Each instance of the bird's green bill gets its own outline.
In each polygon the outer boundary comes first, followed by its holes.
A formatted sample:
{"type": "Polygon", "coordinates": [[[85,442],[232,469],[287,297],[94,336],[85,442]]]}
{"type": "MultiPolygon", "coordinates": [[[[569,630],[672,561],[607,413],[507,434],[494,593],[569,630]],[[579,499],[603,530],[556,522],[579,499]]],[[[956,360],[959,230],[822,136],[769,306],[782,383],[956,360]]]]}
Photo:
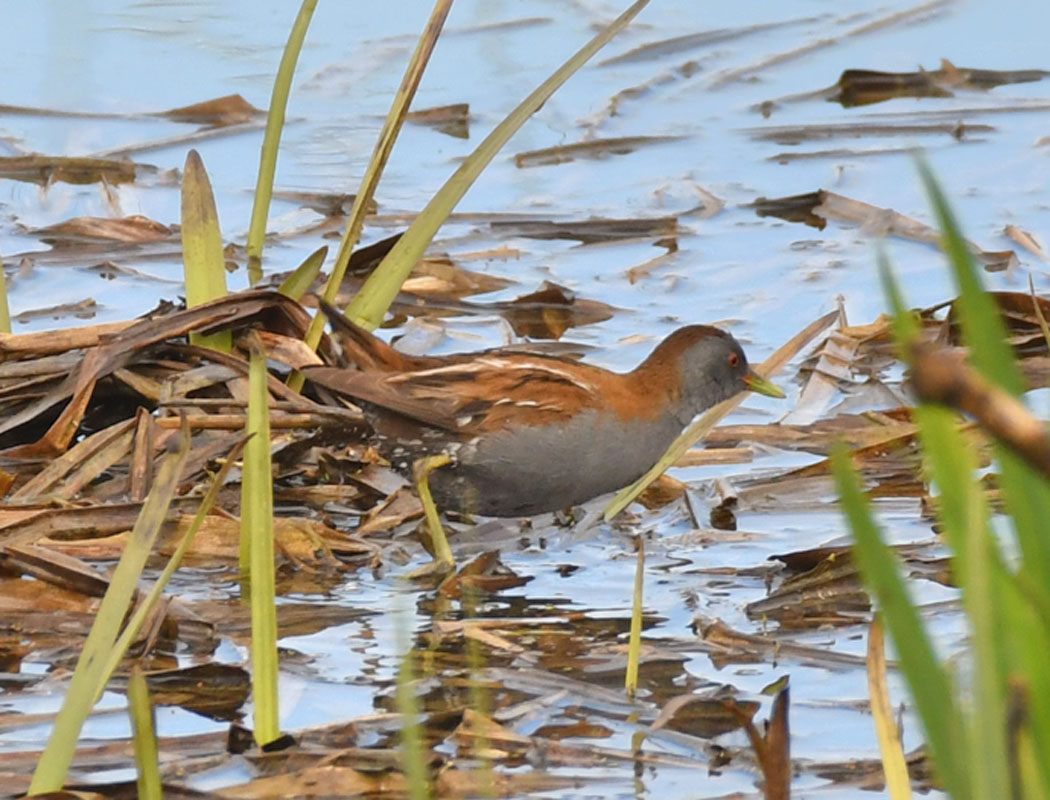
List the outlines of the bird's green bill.
{"type": "Polygon", "coordinates": [[[784,398],[785,394],[782,390],[770,381],[751,370],[744,379],[744,383],[750,391],[760,394],[776,398],[784,398]]]}

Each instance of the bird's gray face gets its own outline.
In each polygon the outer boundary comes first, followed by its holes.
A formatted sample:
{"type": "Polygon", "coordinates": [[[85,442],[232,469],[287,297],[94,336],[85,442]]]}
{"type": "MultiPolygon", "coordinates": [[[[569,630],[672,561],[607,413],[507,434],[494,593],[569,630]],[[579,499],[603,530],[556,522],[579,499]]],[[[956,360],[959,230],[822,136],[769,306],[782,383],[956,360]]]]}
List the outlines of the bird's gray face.
{"type": "Polygon", "coordinates": [[[751,373],[746,356],[738,342],[730,336],[718,336],[701,339],[683,353],[683,389],[682,396],[683,412],[691,418],[716,404],[750,388],[748,378],[751,373]]]}

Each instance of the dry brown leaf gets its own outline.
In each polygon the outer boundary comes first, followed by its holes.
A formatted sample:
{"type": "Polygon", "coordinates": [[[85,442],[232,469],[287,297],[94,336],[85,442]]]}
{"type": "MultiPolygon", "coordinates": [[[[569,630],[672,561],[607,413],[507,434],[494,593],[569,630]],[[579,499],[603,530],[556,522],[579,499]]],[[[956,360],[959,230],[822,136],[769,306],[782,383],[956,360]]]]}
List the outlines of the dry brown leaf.
{"type": "Polygon", "coordinates": [[[612,317],[614,308],[598,301],[578,299],[574,292],[546,280],[537,291],[519,297],[508,303],[496,304],[517,335],[540,339],[559,339],[570,328],[600,322],[612,317]]]}
{"type": "MultiPolygon", "coordinates": [[[[29,612],[42,612],[47,613],[72,612],[91,614],[97,609],[98,598],[81,592],[60,587],[49,582],[16,578],[0,577],[0,615],[15,616],[29,612]]],[[[55,631],[60,630],[56,624],[55,631]]]]}
{"type": "Polygon", "coordinates": [[[214,796],[236,800],[270,800],[281,797],[311,798],[392,797],[404,797],[407,792],[407,782],[400,772],[363,772],[348,766],[326,766],[322,765],[291,772],[264,777],[242,784],[214,790],[214,796]]]}
{"type": "Polygon", "coordinates": [[[483,594],[490,594],[509,588],[520,587],[532,580],[532,576],[522,577],[505,567],[499,559],[499,551],[487,551],[477,556],[443,581],[438,590],[445,597],[458,599],[469,598],[472,593],[483,594]]]}
{"type": "Polygon", "coordinates": [[[87,242],[105,241],[132,244],[140,244],[164,241],[172,238],[175,233],[174,229],[141,215],[133,215],[120,218],[88,217],[78,217],[59,223],[29,231],[42,241],[61,247],[77,245],[87,242]]]}
{"type": "MultiPolygon", "coordinates": [[[[274,519],[276,545],[280,556],[300,567],[334,567],[339,565],[333,554],[351,556],[372,554],[374,548],[317,520],[297,517],[279,516],[274,519]]],[[[212,514],[206,517],[187,555],[189,559],[220,560],[236,560],[239,551],[240,521],[225,515],[212,514]]],[[[130,516],[123,506],[121,515],[110,520],[110,527],[122,527],[121,532],[71,540],[39,538],[38,545],[89,560],[106,560],[118,557],[124,546],[130,523],[120,526],[130,516]]],[[[173,553],[189,526],[193,515],[180,514],[162,530],[156,552],[167,557],[173,553]]],[[[109,508],[89,509],[102,516],[109,508]]],[[[53,515],[45,515],[49,522],[54,522],[53,515]]]]}
{"type": "Polygon", "coordinates": [[[265,115],[265,112],[253,106],[239,94],[232,94],[156,113],[152,115],[162,117],[178,122],[193,123],[213,127],[220,127],[247,122],[265,115]]]}
{"type": "MultiPolygon", "coordinates": [[[[760,198],[753,204],[758,216],[772,216],[793,222],[800,222],[822,230],[831,219],[857,224],[867,233],[873,236],[895,235],[906,239],[939,246],[940,233],[930,226],[893,210],[876,206],[825,190],[772,199],[760,198]]],[[[1017,265],[1017,257],[1013,251],[987,251],[970,242],[971,249],[988,271],[1005,271],[1017,265]]]]}
{"type": "Polygon", "coordinates": [[[12,180],[34,183],[45,186],[55,182],[74,184],[89,184],[103,182],[113,185],[133,183],[139,175],[139,171],[156,173],[158,168],[147,165],[138,165],[131,161],[78,157],[32,155],[28,156],[0,157],[0,177],[12,180]]]}
{"type": "Polygon", "coordinates": [[[736,690],[730,686],[722,686],[696,694],[686,694],[673,697],[664,704],[657,717],[650,726],[650,730],[655,731],[665,728],[704,738],[713,738],[745,726],[760,708],[760,703],[750,700],[736,699],[736,690]],[[736,713],[727,709],[726,702],[729,698],[735,701],[736,713]]]}
{"type": "Polygon", "coordinates": [[[1050,262],[1050,258],[1040,242],[1034,235],[1012,224],[1009,224],[1004,227],[1003,233],[1017,244],[1035,255],[1044,262],[1050,262]]]}
{"type": "Polygon", "coordinates": [[[422,505],[413,491],[407,487],[403,487],[388,497],[379,505],[368,513],[356,531],[357,535],[364,537],[391,530],[410,520],[419,519],[423,514],[422,505]]]}
{"type": "Polygon", "coordinates": [[[456,265],[452,259],[446,256],[429,256],[419,261],[402,287],[403,292],[437,299],[460,298],[466,296],[498,291],[511,285],[512,281],[485,273],[465,269],[456,265]]]}
{"type": "Polygon", "coordinates": [[[682,141],[686,137],[676,136],[631,136],[602,139],[591,139],[580,142],[521,152],[514,156],[516,167],[523,168],[572,162],[578,159],[600,159],[615,155],[623,155],[632,153],[640,149],[667,143],[682,141]]]}
{"type": "MultiPolygon", "coordinates": [[[[255,290],[229,296],[186,310],[141,320],[120,330],[120,335],[99,338],[99,343],[85,352],[77,368],[58,386],[14,412],[9,412],[0,424],[0,434],[18,430],[65,402],[65,407],[41,439],[35,442],[8,449],[7,455],[20,458],[57,455],[64,451],[75,435],[91,403],[96,383],[124,366],[131,357],[146,348],[186,334],[192,330],[207,333],[237,325],[245,326],[262,322],[271,332],[302,337],[309,323],[308,313],[293,300],[270,290],[255,290]]],[[[239,374],[246,374],[244,358],[209,350],[202,354],[222,366],[235,367],[239,374]]],[[[270,388],[277,396],[287,398],[297,396],[275,378],[271,378],[270,388]]],[[[326,339],[322,344],[322,352],[332,352],[326,339]]],[[[186,352],[198,353],[190,346],[186,352]]],[[[4,343],[0,338],[0,350],[4,343]]]]}
{"type": "Polygon", "coordinates": [[[781,637],[747,634],[732,629],[722,621],[698,618],[693,622],[700,635],[698,646],[707,653],[716,667],[720,668],[728,664],[794,661],[803,664],[831,670],[861,666],[866,663],[864,657],[820,647],[797,644],[781,637]]]}
{"type": "Polygon", "coordinates": [[[434,128],[445,134],[458,138],[465,139],[469,138],[469,127],[470,115],[469,104],[465,103],[452,104],[409,111],[405,116],[406,121],[434,128]]]}
{"type": "Polygon", "coordinates": [[[1006,71],[964,68],[957,67],[946,59],[942,59],[940,69],[898,73],[859,69],[848,69],[843,72],[828,99],[835,101],[848,108],[872,104],[900,97],[952,97],[955,89],[987,90],[1006,84],[1037,82],[1048,76],[1050,72],[1042,70],[1024,70],[1006,71]]]}
{"type": "Polygon", "coordinates": [[[98,308],[97,302],[90,297],[80,301],[45,307],[26,310],[12,316],[11,319],[22,324],[39,319],[61,320],[67,317],[73,317],[81,319],[89,319],[95,316],[98,308]]]}
{"type": "Polygon", "coordinates": [[[590,244],[643,238],[663,239],[679,234],[677,217],[659,217],[653,218],[611,219],[601,218],[586,220],[561,222],[551,221],[526,221],[522,220],[506,221],[495,220],[490,223],[493,230],[505,236],[512,235],[543,240],[574,240],[584,244],[590,244]]]}
{"type": "Polygon", "coordinates": [[[250,676],[244,668],[236,665],[212,662],[203,664],[164,670],[146,672],[145,676],[150,692],[150,699],[155,705],[179,706],[214,719],[229,720],[236,718],[237,713],[247,700],[250,689],[250,676]]]}
{"type": "Polygon", "coordinates": [[[663,507],[681,498],[686,492],[688,485],[681,481],[670,476],[665,473],[655,480],[639,495],[638,500],[645,508],[652,510],[663,507]]]}

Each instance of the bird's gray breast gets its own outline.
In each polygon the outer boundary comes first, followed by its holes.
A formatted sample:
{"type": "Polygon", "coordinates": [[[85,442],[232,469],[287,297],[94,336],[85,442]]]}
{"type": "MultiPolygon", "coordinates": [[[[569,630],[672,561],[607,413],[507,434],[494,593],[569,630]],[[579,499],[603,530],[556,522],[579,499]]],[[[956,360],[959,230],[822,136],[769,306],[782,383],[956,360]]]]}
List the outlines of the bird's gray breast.
{"type": "Polygon", "coordinates": [[[619,489],[638,478],[655,463],[681,430],[681,424],[670,415],[655,421],[624,421],[609,415],[589,411],[576,415],[566,423],[535,428],[517,427],[483,436],[476,442],[459,449],[457,467],[433,473],[431,481],[440,506],[443,497],[446,506],[488,516],[525,516],[563,509],[619,489]]]}

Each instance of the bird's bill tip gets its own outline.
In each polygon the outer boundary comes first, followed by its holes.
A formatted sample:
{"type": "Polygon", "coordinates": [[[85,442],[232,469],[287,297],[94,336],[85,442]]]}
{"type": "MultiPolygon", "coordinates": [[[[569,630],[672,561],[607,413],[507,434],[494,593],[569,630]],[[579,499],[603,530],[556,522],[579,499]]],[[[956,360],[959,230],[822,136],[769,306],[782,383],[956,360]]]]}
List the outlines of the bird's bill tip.
{"type": "Polygon", "coordinates": [[[785,393],[777,386],[770,381],[751,370],[744,378],[744,383],[750,391],[760,394],[780,399],[785,398],[785,393]]]}

